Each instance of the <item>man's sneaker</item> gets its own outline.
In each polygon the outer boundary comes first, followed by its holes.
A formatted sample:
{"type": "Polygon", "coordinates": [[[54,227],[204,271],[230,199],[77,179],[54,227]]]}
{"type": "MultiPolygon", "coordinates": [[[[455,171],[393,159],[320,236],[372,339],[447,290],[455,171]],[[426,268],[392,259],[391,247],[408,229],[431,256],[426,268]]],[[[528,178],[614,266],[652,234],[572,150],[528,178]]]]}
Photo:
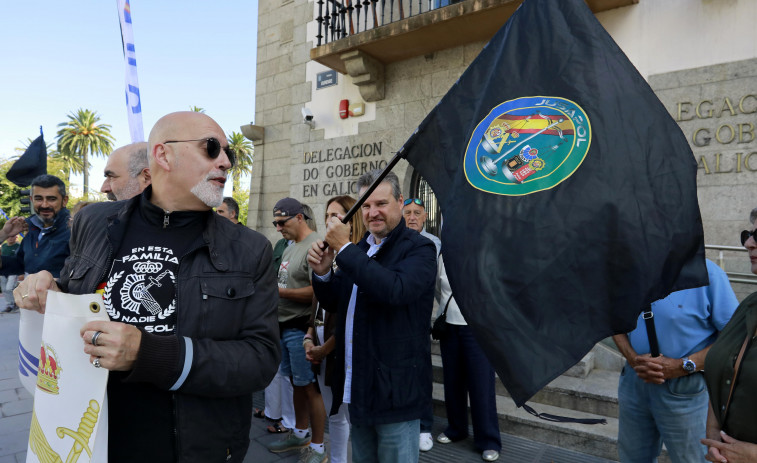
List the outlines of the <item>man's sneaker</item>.
{"type": "Polygon", "coordinates": [[[328,457],[325,452],[321,453],[317,452],[316,450],[309,446],[308,447],[300,451],[300,458],[297,463],[325,463],[329,461],[328,457]]]}
{"type": "Polygon", "coordinates": [[[433,446],[433,439],[431,433],[421,432],[419,439],[419,450],[425,452],[431,450],[433,446]]]}
{"type": "Polygon", "coordinates": [[[293,430],[290,430],[285,438],[266,445],[271,452],[277,453],[284,452],[309,446],[311,439],[310,433],[306,434],[306,436],[302,438],[296,437],[293,430]]]}

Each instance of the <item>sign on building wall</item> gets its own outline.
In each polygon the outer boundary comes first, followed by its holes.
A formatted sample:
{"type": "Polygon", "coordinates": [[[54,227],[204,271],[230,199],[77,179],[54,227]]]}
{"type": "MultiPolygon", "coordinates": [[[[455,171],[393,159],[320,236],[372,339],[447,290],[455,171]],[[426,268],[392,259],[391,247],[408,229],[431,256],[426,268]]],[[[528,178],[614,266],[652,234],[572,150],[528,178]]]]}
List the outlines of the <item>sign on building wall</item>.
{"type": "Polygon", "coordinates": [[[387,164],[387,160],[382,157],[383,147],[383,142],[371,142],[343,146],[339,145],[334,146],[324,143],[322,148],[303,152],[301,177],[297,183],[301,183],[302,195],[306,202],[311,198],[316,198],[315,203],[324,202],[333,196],[344,195],[350,195],[357,198],[358,192],[356,185],[357,180],[361,175],[374,169],[383,169],[387,164]]]}
{"type": "Polygon", "coordinates": [[[337,71],[333,70],[328,70],[328,71],[317,73],[316,88],[318,90],[332,86],[337,85],[338,82],[337,71]]]}
{"type": "Polygon", "coordinates": [[[747,226],[749,212],[757,206],[757,201],[753,197],[753,186],[757,179],[757,89],[754,84],[757,77],[757,59],[753,59],[650,76],[649,83],[682,130],[690,145],[698,166],[697,182],[699,202],[704,226],[706,244],[740,246],[737,233],[747,226]]]}

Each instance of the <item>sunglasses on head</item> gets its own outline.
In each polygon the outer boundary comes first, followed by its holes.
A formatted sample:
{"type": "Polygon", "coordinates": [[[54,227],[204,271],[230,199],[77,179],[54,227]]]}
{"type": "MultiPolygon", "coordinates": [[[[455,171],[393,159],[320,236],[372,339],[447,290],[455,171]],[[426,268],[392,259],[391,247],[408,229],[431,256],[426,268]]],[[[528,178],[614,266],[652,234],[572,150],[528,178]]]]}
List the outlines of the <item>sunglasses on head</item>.
{"type": "MultiPolygon", "coordinates": [[[[206,142],[206,148],[208,155],[211,159],[216,159],[220,154],[222,148],[220,141],[213,137],[208,138],[185,140],[173,140],[165,141],[164,144],[175,143],[202,141],[206,142]]],[[[232,167],[234,167],[236,163],[236,158],[234,150],[228,146],[223,148],[223,149],[227,156],[232,167]]]]}
{"type": "Polygon", "coordinates": [[[757,230],[752,231],[744,230],[743,230],[740,235],[742,246],[745,246],[746,241],[751,237],[755,239],[756,242],[757,240],[757,230]]]}
{"type": "Polygon", "coordinates": [[[286,219],[277,221],[275,219],[272,223],[274,227],[279,227],[279,226],[283,227],[285,223],[297,216],[291,216],[287,218],[286,219]]]}
{"type": "Polygon", "coordinates": [[[414,203],[422,207],[424,207],[424,203],[422,199],[418,198],[409,198],[404,201],[403,207],[408,205],[412,203],[414,203]]]}

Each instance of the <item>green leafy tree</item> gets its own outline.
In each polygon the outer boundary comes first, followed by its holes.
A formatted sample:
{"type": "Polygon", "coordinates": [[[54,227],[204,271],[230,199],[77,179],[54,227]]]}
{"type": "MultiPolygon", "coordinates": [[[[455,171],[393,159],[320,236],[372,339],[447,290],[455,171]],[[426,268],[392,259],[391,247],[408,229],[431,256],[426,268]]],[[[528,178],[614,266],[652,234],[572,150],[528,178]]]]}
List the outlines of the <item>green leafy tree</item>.
{"type": "Polygon", "coordinates": [[[240,189],[240,179],[242,174],[251,174],[252,170],[254,148],[253,144],[240,133],[233,131],[227,137],[228,145],[236,153],[236,165],[232,168],[231,173],[233,182],[232,189],[232,194],[240,189]]]}
{"type": "Polygon", "coordinates": [[[245,225],[247,224],[247,220],[249,204],[249,190],[245,189],[240,189],[233,192],[232,195],[233,199],[238,203],[240,209],[238,218],[237,218],[239,222],[245,225]]]}
{"type": "Polygon", "coordinates": [[[194,112],[205,113],[205,109],[197,106],[192,106],[194,105],[190,106],[190,110],[194,112]]]}
{"type": "MultiPolygon", "coordinates": [[[[0,163],[0,207],[7,216],[11,217],[19,215],[21,206],[20,201],[21,195],[20,193],[21,189],[15,185],[6,178],[6,174],[17,159],[10,159],[0,163]]],[[[5,223],[6,219],[0,215],[0,226],[5,223]]]]}
{"type": "MultiPolygon", "coordinates": [[[[81,161],[83,176],[83,197],[88,198],[89,170],[90,166],[88,158],[89,154],[100,156],[107,156],[112,152],[114,138],[110,132],[110,125],[100,123],[100,118],[95,111],[79,108],[76,113],[72,113],[67,116],[69,120],[58,125],[60,129],[57,134],[58,144],[58,151],[61,157],[78,157],[81,161]]],[[[74,167],[72,163],[68,167],[74,167]]]]}

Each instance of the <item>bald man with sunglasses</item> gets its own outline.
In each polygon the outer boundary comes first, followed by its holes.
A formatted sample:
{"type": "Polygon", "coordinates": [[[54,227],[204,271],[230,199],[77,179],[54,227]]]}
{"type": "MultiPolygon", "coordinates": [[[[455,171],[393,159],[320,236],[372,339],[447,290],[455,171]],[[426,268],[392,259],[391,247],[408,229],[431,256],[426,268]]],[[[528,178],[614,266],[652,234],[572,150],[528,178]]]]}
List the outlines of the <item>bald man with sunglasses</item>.
{"type": "Polygon", "coordinates": [[[71,240],[71,254],[57,283],[47,271],[31,275],[13,293],[20,308],[45,312],[46,290],[83,294],[101,291],[111,321],[86,323],[80,330],[83,348],[94,368],[110,369],[108,385],[109,462],[242,462],[248,449],[252,407],[251,393],[264,388],[275,375],[280,357],[277,311],[278,291],[274,275],[270,271],[272,252],[270,242],[257,232],[234,224],[211,210],[222,203],[224,183],[235,159],[221,127],[204,113],[182,112],[166,115],[157,122],[149,136],[150,169],[153,184],[128,201],[91,204],[75,216],[71,240]]]}

